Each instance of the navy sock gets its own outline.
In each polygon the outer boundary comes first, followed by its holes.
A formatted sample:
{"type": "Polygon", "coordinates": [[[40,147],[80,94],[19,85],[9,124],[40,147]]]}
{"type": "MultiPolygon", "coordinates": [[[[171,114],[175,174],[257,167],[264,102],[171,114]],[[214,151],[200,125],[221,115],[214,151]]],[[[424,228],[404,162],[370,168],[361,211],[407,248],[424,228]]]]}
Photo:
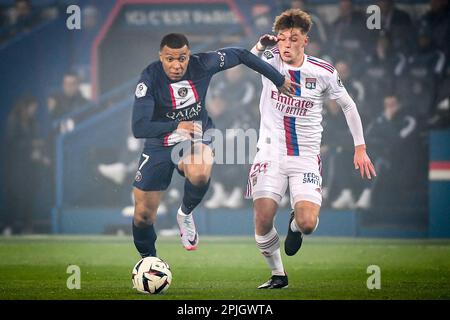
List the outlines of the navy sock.
{"type": "Polygon", "coordinates": [[[184,187],[184,194],[182,202],[181,209],[184,214],[190,214],[194,209],[201,201],[209,188],[210,178],[206,184],[202,184],[198,186],[193,185],[186,177],[184,187]]]}
{"type": "Polygon", "coordinates": [[[143,227],[144,228],[135,226],[134,222],[132,222],[133,228],[133,234],[134,242],[136,249],[140,252],[141,257],[156,256],[156,251],[155,244],[157,237],[154,228],[153,224],[149,226],[143,227]]]}

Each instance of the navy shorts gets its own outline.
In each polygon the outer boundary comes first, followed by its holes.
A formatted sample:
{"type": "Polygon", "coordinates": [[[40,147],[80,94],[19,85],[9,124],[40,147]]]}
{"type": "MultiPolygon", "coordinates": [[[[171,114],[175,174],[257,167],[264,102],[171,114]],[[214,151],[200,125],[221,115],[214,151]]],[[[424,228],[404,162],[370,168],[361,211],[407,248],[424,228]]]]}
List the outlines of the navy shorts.
{"type": "MultiPolygon", "coordinates": [[[[164,191],[169,187],[173,174],[174,169],[176,169],[180,175],[184,177],[184,173],[178,169],[178,163],[174,163],[172,160],[171,155],[173,147],[157,146],[146,146],[141,155],[133,186],[143,191],[164,191]]],[[[203,144],[209,145],[212,141],[202,141],[203,144]]],[[[187,145],[191,144],[190,140],[181,143],[187,145]]],[[[180,152],[180,158],[182,155],[180,152]]]]}

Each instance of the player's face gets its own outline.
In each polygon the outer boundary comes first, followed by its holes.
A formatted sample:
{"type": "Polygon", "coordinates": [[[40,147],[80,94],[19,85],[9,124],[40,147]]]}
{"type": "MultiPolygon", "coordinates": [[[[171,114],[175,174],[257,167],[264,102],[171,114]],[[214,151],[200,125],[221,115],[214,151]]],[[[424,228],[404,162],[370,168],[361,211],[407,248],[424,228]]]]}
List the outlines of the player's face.
{"type": "Polygon", "coordinates": [[[280,52],[282,60],[288,64],[292,65],[296,65],[302,62],[305,47],[308,43],[308,38],[307,34],[303,33],[299,28],[293,28],[289,29],[279,30],[277,37],[278,39],[278,45],[280,52]]]}
{"type": "Polygon", "coordinates": [[[189,60],[190,52],[189,48],[185,45],[184,47],[176,49],[170,48],[168,46],[164,46],[160,52],[160,60],[162,63],[163,68],[166,74],[170,79],[174,81],[179,80],[183,77],[186,72],[189,60]]]}

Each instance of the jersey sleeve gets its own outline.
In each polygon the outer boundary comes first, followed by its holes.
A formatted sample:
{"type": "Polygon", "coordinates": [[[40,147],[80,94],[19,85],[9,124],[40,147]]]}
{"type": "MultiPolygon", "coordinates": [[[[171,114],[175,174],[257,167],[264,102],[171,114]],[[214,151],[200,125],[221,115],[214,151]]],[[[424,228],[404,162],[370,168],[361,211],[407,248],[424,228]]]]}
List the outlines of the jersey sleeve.
{"type": "Polygon", "coordinates": [[[135,90],[135,97],[132,115],[132,127],[133,135],[137,138],[149,138],[158,137],[166,133],[174,131],[177,127],[178,123],[174,122],[152,121],[155,107],[155,100],[152,93],[150,81],[142,76],[135,90]]]}
{"type": "MultiPolygon", "coordinates": [[[[275,68],[276,70],[280,70],[279,61],[277,54],[278,52],[278,48],[271,48],[273,49],[268,49],[263,52],[262,54],[258,54],[257,52],[252,52],[254,55],[258,57],[263,61],[269,64],[275,68]]],[[[268,84],[270,84],[270,80],[268,79],[263,75],[261,75],[261,77],[263,85],[268,84]]]]}
{"type": "Polygon", "coordinates": [[[268,78],[278,87],[282,86],[285,80],[284,76],[276,70],[273,66],[254,55],[249,50],[242,48],[236,48],[230,47],[217,50],[218,51],[205,53],[201,55],[201,59],[207,70],[209,72],[213,74],[233,67],[238,65],[243,64],[268,78]]]}
{"type": "Polygon", "coordinates": [[[336,100],[346,94],[348,94],[347,91],[344,86],[337,71],[338,70],[334,70],[333,74],[327,79],[328,83],[327,89],[327,93],[330,99],[336,100]]]}

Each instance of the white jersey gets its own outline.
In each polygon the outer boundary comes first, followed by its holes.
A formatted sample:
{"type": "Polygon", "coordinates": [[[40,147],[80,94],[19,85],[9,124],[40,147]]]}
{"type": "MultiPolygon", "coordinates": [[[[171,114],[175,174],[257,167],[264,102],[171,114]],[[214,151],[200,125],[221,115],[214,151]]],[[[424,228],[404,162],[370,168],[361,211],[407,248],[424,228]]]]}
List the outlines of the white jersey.
{"type": "Polygon", "coordinates": [[[296,68],[288,65],[281,59],[278,48],[276,47],[264,52],[262,59],[269,63],[279,71],[293,81],[301,84],[301,88],[297,88],[291,98],[283,94],[279,94],[278,89],[268,78],[262,77],[263,88],[260,103],[261,122],[260,127],[260,134],[257,147],[261,150],[270,150],[270,152],[278,152],[278,156],[307,156],[318,155],[320,151],[321,138],[323,129],[321,124],[323,103],[325,98],[337,99],[347,93],[334,67],[323,60],[305,54],[305,58],[302,66],[296,68]]]}

